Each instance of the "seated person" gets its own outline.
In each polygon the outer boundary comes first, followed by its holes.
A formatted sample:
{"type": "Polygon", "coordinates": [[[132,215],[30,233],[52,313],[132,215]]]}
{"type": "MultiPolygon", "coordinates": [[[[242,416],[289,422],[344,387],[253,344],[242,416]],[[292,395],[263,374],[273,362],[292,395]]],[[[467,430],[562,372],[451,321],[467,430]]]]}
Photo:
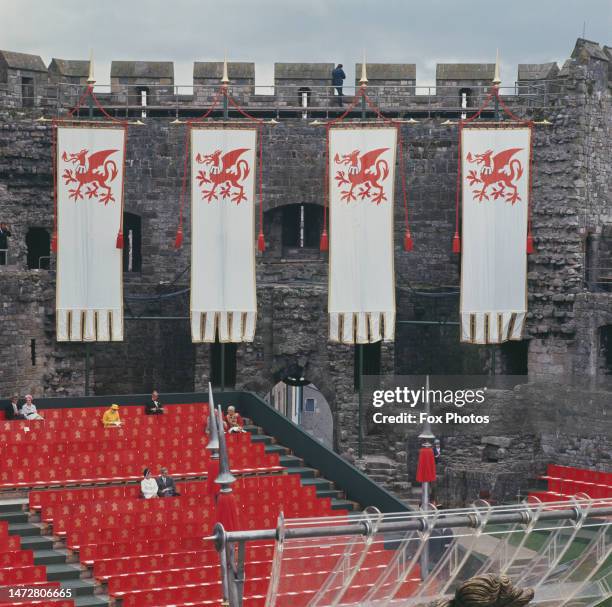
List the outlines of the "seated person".
{"type": "Polygon", "coordinates": [[[226,423],[230,433],[239,432],[245,432],[244,427],[244,422],[239,414],[236,412],[235,407],[230,405],[227,410],[225,418],[226,423]]]}
{"type": "Polygon", "coordinates": [[[21,411],[18,404],[18,396],[14,395],[11,399],[11,402],[5,406],[5,418],[8,420],[12,420],[25,419],[25,417],[21,411]]]}
{"type": "Polygon", "coordinates": [[[29,394],[25,396],[26,402],[22,407],[21,412],[25,419],[30,420],[43,420],[43,417],[37,413],[37,409],[33,401],[33,396],[29,394]]]}
{"type": "Polygon", "coordinates": [[[176,491],[176,487],[174,479],[168,475],[168,471],[166,467],[162,467],[160,471],[160,476],[156,479],[158,490],[158,497],[169,497],[181,495],[176,491]]]}
{"type": "Polygon", "coordinates": [[[157,483],[155,479],[151,474],[149,469],[145,468],[143,472],[143,479],[141,482],[141,491],[142,495],[145,499],[158,498],[158,487],[157,483]]]}
{"type": "Polygon", "coordinates": [[[102,420],[104,427],[118,427],[122,425],[119,413],[119,405],[115,404],[112,404],[109,409],[106,410],[103,415],[102,420]]]}
{"type": "Polygon", "coordinates": [[[164,412],[163,406],[159,400],[159,394],[155,389],[151,395],[151,401],[147,402],[145,406],[145,414],[150,415],[159,414],[163,414],[164,412]]]}

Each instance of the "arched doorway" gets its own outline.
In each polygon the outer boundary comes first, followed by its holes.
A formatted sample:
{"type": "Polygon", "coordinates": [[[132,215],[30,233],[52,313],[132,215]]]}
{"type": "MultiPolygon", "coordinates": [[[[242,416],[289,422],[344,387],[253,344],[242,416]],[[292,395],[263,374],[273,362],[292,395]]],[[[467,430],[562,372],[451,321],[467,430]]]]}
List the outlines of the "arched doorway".
{"type": "Polygon", "coordinates": [[[266,396],[266,400],[269,404],[328,448],[333,449],[334,438],[333,433],[333,415],[329,404],[324,396],[318,388],[306,378],[293,378],[289,376],[276,383],[266,396]]]}

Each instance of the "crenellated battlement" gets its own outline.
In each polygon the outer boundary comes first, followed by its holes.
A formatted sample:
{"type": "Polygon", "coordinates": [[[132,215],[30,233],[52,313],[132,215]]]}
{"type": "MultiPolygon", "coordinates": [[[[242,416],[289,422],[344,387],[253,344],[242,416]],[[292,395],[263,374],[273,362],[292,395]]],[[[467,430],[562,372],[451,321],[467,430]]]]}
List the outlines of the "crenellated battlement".
{"type": "MultiPolygon", "coordinates": [[[[96,94],[115,115],[137,115],[144,112],[154,115],[193,114],[210,105],[221,83],[223,64],[219,62],[194,62],[192,83],[175,83],[173,61],[132,61],[116,60],[111,63],[110,84],[96,84],[96,94]]],[[[435,86],[418,86],[417,65],[412,63],[367,63],[368,95],[382,108],[392,115],[427,113],[461,113],[480,104],[490,89],[495,67],[493,63],[441,63],[437,65],[435,86]]],[[[263,87],[255,84],[255,64],[251,62],[229,62],[228,66],[229,90],[239,103],[260,114],[290,115],[304,117],[333,114],[336,101],[330,81],[334,63],[274,63],[274,85],[263,87]]],[[[59,114],[75,104],[87,82],[89,64],[88,60],[70,60],[53,58],[47,68],[39,56],[0,50],[0,108],[37,108],[59,114]]],[[[570,57],[561,68],[554,62],[539,64],[519,64],[514,84],[500,88],[500,93],[511,103],[518,103],[530,108],[545,108],[563,93],[564,86],[578,74],[593,80],[599,90],[608,89],[612,80],[612,48],[588,40],[578,39],[570,57]]],[[[359,85],[362,63],[356,63],[354,84],[345,81],[345,105],[350,104],[359,85]]]]}

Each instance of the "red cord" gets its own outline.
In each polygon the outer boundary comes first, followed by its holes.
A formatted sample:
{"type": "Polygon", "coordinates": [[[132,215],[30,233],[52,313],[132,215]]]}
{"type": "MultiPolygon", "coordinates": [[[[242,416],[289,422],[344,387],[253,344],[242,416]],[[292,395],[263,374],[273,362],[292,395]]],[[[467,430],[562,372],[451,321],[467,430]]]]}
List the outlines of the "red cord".
{"type": "Polygon", "coordinates": [[[54,226],[51,243],[51,248],[52,252],[57,253],[57,125],[54,118],[51,125],[52,131],[52,166],[53,188],[53,202],[54,222],[54,226]]]}
{"type": "Polygon", "coordinates": [[[325,160],[325,172],[324,195],[324,207],[323,228],[320,241],[320,250],[323,252],[327,251],[329,247],[329,238],[327,229],[328,213],[329,200],[330,196],[329,187],[330,176],[329,171],[329,152],[330,130],[330,125],[326,124],[326,137],[325,160]]]}
{"type": "Polygon", "coordinates": [[[259,251],[263,253],[265,250],[265,242],[263,230],[263,178],[262,174],[263,158],[263,133],[261,128],[258,128],[257,133],[259,140],[259,184],[258,182],[259,190],[259,223],[258,246],[259,251]]]}
{"type": "Polygon", "coordinates": [[[462,154],[462,137],[463,121],[460,120],[458,130],[458,141],[457,164],[456,195],[456,210],[455,233],[453,237],[453,253],[459,253],[461,249],[460,243],[459,224],[460,207],[461,187],[462,154]]]}

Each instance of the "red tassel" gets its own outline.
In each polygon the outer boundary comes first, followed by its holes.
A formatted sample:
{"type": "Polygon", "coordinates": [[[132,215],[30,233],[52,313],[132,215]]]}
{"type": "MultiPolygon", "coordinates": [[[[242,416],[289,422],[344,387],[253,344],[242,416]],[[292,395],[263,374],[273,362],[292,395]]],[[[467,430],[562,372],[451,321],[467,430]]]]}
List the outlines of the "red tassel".
{"type": "Polygon", "coordinates": [[[460,237],[458,232],[456,232],[453,238],[452,249],[453,253],[457,253],[457,254],[461,252],[461,244],[460,237]]]}
{"type": "Polygon", "coordinates": [[[535,251],[533,239],[533,238],[530,232],[527,237],[527,241],[526,250],[527,254],[533,254],[535,251]]]}
{"type": "Polygon", "coordinates": [[[265,252],[265,241],[263,231],[260,230],[260,231],[258,235],[258,251],[262,253],[265,252]]]}
{"type": "Polygon", "coordinates": [[[324,229],[321,236],[320,243],[320,250],[321,252],[325,252],[329,250],[329,243],[328,234],[326,229],[324,229]]]}
{"type": "Polygon", "coordinates": [[[51,240],[51,250],[53,253],[57,253],[57,235],[54,231],[54,233],[51,240]]]}
{"type": "Polygon", "coordinates": [[[183,243],[183,231],[182,226],[179,226],[176,233],[175,241],[174,245],[175,249],[180,249],[183,243]]]}
{"type": "Polygon", "coordinates": [[[408,252],[413,250],[414,245],[413,240],[411,234],[409,230],[407,230],[405,234],[404,243],[404,250],[408,252]]]}
{"type": "Polygon", "coordinates": [[[235,531],[239,529],[239,521],[238,508],[235,496],[233,492],[220,492],[217,501],[217,522],[221,523],[226,531],[235,531]]]}
{"type": "Polygon", "coordinates": [[[124,241],[123,232],[119,231],[117,236],[116,243],[116,248],[119,249],[123,249],[124,247],[124,241]]]}
{"type": "Polygon", "coordinates": [[[213,497],[219,493],[220,489],[220,484],[216,483],[215,481],[219,473],[220,460],[211,458],[209,461],[207,469],[207,481],[206,485],[208,494],[213,497]]]}

